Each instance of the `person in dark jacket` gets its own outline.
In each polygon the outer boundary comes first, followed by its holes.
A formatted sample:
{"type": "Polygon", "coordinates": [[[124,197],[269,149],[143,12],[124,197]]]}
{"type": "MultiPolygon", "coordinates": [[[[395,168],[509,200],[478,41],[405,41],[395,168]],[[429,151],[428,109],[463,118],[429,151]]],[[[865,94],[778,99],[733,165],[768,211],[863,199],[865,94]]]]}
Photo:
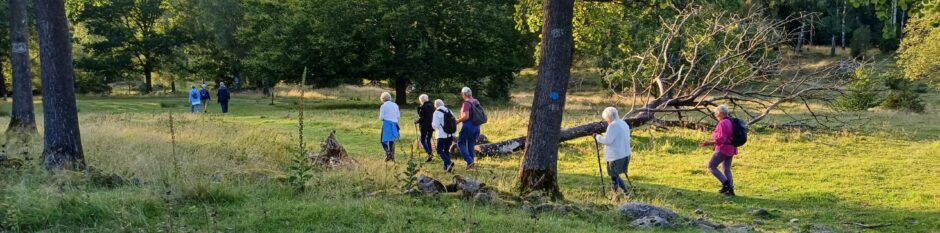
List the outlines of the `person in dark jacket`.
{"type": "Polygon", "coordinates": [[[419,95],[419,107],[416,109],[419,117],[414,123],[418,125],[420,132],[419,140],[427,155],[426,162],[431,162],[433,157],[433,152],[431,142],[434,130],[432,126],[433,115],[436,109],[430,101],[428,96],[425,94],[419,95]]]}
{"type": "Polygon", "coordinates": [[[217,95],[218,101],[221,107],[222,113],[227,113],[228,111],[228,105],[230,98],[230,94],[224,82],[220,82],[220,87],[217,91],[217,95]]]}
{"type": "Polygon", "coordinates": [[[203,112],[207,112],[209,103],[209,100],[211,100],[211,96],[209,91],[207,90],[207,86],[206,84],[202,84],[202,88],[199,93],[200,93],[200,99],[203,104],[203,112]]]}

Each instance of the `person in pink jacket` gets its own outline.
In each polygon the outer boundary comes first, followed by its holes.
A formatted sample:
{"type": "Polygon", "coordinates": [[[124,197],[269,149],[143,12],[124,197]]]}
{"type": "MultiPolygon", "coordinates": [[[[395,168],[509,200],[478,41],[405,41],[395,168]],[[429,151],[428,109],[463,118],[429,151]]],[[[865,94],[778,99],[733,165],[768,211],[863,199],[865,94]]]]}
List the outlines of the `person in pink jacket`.
{"type": "Polygon", "coordinates": [[[714,115],[718,122],[711,139],[700,144],[703,147],[714,146],[714,152],[707,166],[711,173],[722,183],[722,187],[719,193],[729,196],[735,196],[731,167],[733,158],[737,153],[737,148],[732,144],[733,130],[732,120],[731,120],[728,107],[724,105],[718,105],[714,111],[714,115]],[[717,167],[720,163],[724,171],[719,171],[717,167]]]}

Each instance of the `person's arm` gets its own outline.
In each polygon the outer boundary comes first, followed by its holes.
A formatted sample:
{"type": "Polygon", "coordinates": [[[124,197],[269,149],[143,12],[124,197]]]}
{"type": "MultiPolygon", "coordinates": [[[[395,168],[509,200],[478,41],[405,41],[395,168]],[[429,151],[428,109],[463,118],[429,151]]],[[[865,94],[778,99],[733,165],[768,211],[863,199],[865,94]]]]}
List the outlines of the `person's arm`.
{"type": "Polygon", "coordinates": [[[457,119],[457,123],[462,123],[468,120],[469,118],[469,107],[468,102],[466,102],[462,105],[461,110],[461,114],[459,119],[457,119]]]}
{"type": "Polygon", "coordinates": [[[731,124],[731,120],[725,120],[721,121],[718,126],[718,130],[717,137],[713,140],[717,144],[729,144],[731,140],[730,139],[732,135],[732,131],[733,131],[731,124]]]}
{"type": "Polygon", "coordinates": [[[443,113],[439,112],[440,111],[435,111],[433,114],[431,125],[433,129],[438,130],[440,130],[443,126],[442,127],[443,117],[443,113]]]}
{"type": "Polygon", "coordinates": [[[605,145],[609,145],[613,143],[614,141],[622,132],[613,128],[613,125],[609,125],[607,128],[606,136],[598,134],[597,133],[596,138],[598,142],[605,145]]]}
{"type": "Polygon", "coordinates": [[[379,118],[380,120],[384,120],[386,118],[386,114],[387,108],[385,104],[383,102],[383,104],[380,108],[379,114],[379,118]]]}

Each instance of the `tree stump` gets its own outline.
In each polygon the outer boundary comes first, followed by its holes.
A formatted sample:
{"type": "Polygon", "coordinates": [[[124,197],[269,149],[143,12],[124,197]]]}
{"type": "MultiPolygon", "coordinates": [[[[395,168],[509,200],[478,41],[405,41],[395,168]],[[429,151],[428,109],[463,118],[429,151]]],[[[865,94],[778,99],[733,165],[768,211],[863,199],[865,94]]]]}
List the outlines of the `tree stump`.
{"type": "Polygon", "coordinates": [[[330,134],[321,144],[321,152],[312,153],[309,157],[314,164],[329,168],[334,168],[340,166],[358,164],[355,160],[348,155],[344,147],[337,141],[334,130],[330,134]]]}

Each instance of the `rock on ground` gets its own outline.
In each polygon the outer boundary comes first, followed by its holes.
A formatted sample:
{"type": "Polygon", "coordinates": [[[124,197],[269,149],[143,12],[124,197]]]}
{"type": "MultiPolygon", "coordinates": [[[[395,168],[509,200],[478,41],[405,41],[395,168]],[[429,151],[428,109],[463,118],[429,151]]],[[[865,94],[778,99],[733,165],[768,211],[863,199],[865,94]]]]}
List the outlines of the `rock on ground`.
{"type": "Polygon", "coordinates": [[[646,216],[635,220],[631,222],[632,226],[640,228],[653,228],[666,227],[670,227],[673,225],[666,219],[655,215],[653,216],[646,216]]]}
{"type": "Polygon", "coordinates": [[[674,219],[679,216],[676,213],[668,209],[663,208],[640,202],[631,202],[623,205],[619,208],[620,214],[630,219],[639,219],[645,217],[654,216],[662,218],[667,220],[674,219]]]}

